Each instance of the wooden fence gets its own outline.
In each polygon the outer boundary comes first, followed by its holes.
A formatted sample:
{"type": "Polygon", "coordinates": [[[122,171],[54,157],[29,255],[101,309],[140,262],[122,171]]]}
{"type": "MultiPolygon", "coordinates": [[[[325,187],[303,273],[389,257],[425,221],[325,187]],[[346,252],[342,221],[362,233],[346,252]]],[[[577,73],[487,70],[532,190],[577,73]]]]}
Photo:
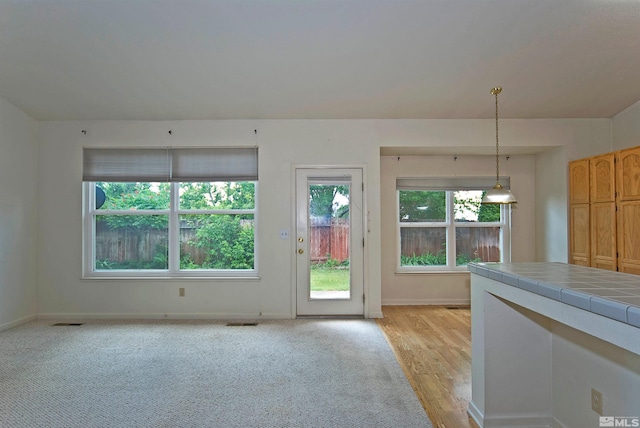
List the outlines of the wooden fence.
{"type": "Polygon", "coordinates": [[[317,218],[310,219],[309,236],[310,259],[314,263],[321,263],[326,262],[329,258],[336,261],[341,262],[349,259],[349,219],[341,219],[331,218],[327,219],[317,218]]]}
{"type": "MultiPolygon", "coordinates": [[[[485,262],[500,261],[500,227],[458,227],[456,230],[456,252],[458,255],[465,254],[472,260],[478,258],[485,262]]],[[[401,228],[401,254],[404,256],[418,256],[426,253],[435,254],[445,250],[446,240],[446,229],[442,228],[401,228]]]]}
{"type": "MultiPolygon", "coordinates": [[[[166,232],[155,229],[144,230],[123,228],[111,229],[98,222],[96,234],[96,260],[107,260],[120,263],[134,260],[141,261],[150,261],[159,255],[166,254],[168,244],[166,232]]],[[[312,263],[323,263],[330,259],[340,262],[349,259],[349,219],[312,219],[309,231],[310,254],[312,263]]],[[[480,228],[476,227],[458,227],[456,231],[456,246],[457,254],[465,254],[471,259],[478,258],[485,262],[500,261],[499,239],[501,230],[497,227],[480,228]]],[[[426,253],[437,254],[445,249],[446,237],[444,228],[401,228],[401,254],[405,256],[420,255],[426,253]]],[[[188,254],[196,264],[201,264],[206,259],[206,250],[187,243],[195,239],[195,228],[180,228],[181,254],[188,254]]]]}
{"type": "MultiPolygon", "coordinates": [[[[141,229],[121,227],[113,229],[99,221],[96,226],[96,235],[95,242],[96,260],[106,260],[117,263],[136,261],[148,262],[159,256],[167,256],[168,240],[168,235],[167,231],[151,228],[141,229]]],[[[180,227],[180,243],[181,255],[188,255],[195,264],[200,265],[206,260],[208,248],[198,247],[188,243],[196,241],[196,229],[189,227],[180,227]]]]}

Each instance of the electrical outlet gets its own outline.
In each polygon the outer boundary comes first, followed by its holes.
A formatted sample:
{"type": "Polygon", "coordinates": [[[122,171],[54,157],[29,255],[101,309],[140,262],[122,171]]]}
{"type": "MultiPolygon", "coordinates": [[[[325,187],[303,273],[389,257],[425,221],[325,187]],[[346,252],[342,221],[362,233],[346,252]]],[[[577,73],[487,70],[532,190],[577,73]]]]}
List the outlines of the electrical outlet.
{"type": "Polygon", "coordinates": [[[179,288],[179,297],[184,297],[185,295],[185,288],[179,288]]]}
{"type": "Polygon", "coordinates": [[[599,415],[603,415],[603,400],[602,393],[592,388],[591,391],[591,402],[592,410],[599,414],[599,415]]]}

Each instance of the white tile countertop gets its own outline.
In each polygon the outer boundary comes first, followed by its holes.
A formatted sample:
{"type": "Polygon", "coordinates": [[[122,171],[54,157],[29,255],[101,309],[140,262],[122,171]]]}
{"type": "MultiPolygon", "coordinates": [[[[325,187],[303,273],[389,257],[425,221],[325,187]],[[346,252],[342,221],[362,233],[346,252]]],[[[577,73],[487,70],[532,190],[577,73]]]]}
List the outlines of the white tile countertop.
{"type": "Polygon", "coordinates": [[[560,263],[539,262],[541,263],[469,263],[468,267],[470,272],[488,278],[597,314],[640,328],[640,276],[575,265],[560,263]]]}

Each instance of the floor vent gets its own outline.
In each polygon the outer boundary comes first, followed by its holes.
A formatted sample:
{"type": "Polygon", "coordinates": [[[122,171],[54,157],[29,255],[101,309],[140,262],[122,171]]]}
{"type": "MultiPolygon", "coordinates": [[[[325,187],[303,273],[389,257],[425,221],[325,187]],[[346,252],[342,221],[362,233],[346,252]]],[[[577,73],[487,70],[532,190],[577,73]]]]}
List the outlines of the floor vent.
{"type": "Polygon", "coordinates": [[[82,323],[56,323],[51,326],[80,326],[84,324],[82,323]]]}
{"type": "Polygon", "coordinates": [[[231,323],[227,323],[226,326],[236,327],[251,326],[257,326],[258,324],[259,323],[251,322],[229,322],[231,323]]]}

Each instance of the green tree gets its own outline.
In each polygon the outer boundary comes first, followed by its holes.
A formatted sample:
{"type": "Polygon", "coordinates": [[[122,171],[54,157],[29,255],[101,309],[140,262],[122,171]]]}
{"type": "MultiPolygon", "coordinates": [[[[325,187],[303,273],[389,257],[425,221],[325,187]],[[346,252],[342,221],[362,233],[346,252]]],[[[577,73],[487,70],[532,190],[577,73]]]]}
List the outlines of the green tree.
{"type": "MultiPolygon", "coordinates": [[[[195,228],[195,238],[188,242],[182,242],[181,268],[188,269],[206,268],[211,269],[250,269],[254,267],[254,214],[224,214],[188,214],[180,215],[181,229],[195,228]],[[199,248],[205,255],[205,259],[196,263],[190,253],[189,248],[199,248]]],[[[101,182],[96,184],[105,192],[105,202],[100,210],[123,210],[130,211],[132,215],[109,215],[97,216],[97,222],[116,232],[124,233],[128,230],[135,229],[141,240],[154,229],[166,230],[168,226],[168,215],[136,215],[136,210],[168,209],[170,205],[171,187],[170,183],[109,183],[101,182]]],[[[255,208],[255,184],[251,182],[206,183],[180,183],[180,209],[200,210],[251,209],[255,208]]],[[[133,260],[117,266],[108,260],[100,260],[96,263],[107,268],[149,268],[149,260],[133,260]]],[[[158,249],[152,262],[159,266],[160,261],[166,269],[166,247],[158,249]]]]}
{"type": "Polygon", "coordinates": [[[252,269],[254,265],[254,231],[253,218],[249,218],[245,215],[195,215],[187,223],[196,228],[196,239],[188,243],[196,247],[204,249],[205,253],[205,259],[199,267],[188,264],[193,261],[188,257],[183,257],[181,261],[181,268],[234,269],[252,269]]]}
{"type": "MultiPolygon", "coordinates": [[[[235,215],[223,214],[196,214],[181,216],[181,226],[195,229],[195,239],[185,243],[181,260],[181,268],[186,269],[202,268],[211,269],[252,269],[254,265],[254,220],[252,214],[239,214],[235,215]],[[205,255],[205,259],[200,263],[195,263],[188,250],[189,246],[201,249],[205,255]]],[[[255,205],[255,184],[251,182],[230,182],[226,183],[180,183],[180,209],[253,209],[255,205]]]]}
{"type": "Polygon", "coordinates": [[[95,185],[105,193],[105,201],[100,210],[122,210],[131,211],[132,216],[100,216],[101,221],[105,222],[110,228],[129,228],[142,229],[147,228],[166,229],[169,218],[165,215],[147,215],[143,216],[135,215],[135,211],[140,210],[168,209],[170,201],[170,183],[160,183],[154,186],[150,183],[140,183],[100,182],[95,185]]]}
{"type": "Polygon", "coordinates": [[[202,183],[180,183],[180,209],[253,209],[255,206],[255,184],[252,182],[241,182],[211,183],[206,182],[202,183]]]}
{"type": "Polygon", "coordinates": [[[442,191],[425,191],[401,190],[399,197],[399,212],[400,220],[404,222],[433,221],[444,221],[446,218],[446,192],[442,191]]]}
{"type": "MultiPolygon", "coordinates": [[[[479,209],[478,218],[478,222],[500,222],[500,205],[494,204],[481,204],[479,209]]],[[[483,198],[486,192],[483,192],[483,198]]]]}
{"type": "Polygon", "coordinates": [[[324,218],[343,217],[348,214],[348,205],[339,205],[335,202],[336,196],[340,195],[348,198],[349,194],[349,186],[343,185],[309,185],[309,194],[310,198],[309,205],[310,215],[316,217],[324,218]]]}

